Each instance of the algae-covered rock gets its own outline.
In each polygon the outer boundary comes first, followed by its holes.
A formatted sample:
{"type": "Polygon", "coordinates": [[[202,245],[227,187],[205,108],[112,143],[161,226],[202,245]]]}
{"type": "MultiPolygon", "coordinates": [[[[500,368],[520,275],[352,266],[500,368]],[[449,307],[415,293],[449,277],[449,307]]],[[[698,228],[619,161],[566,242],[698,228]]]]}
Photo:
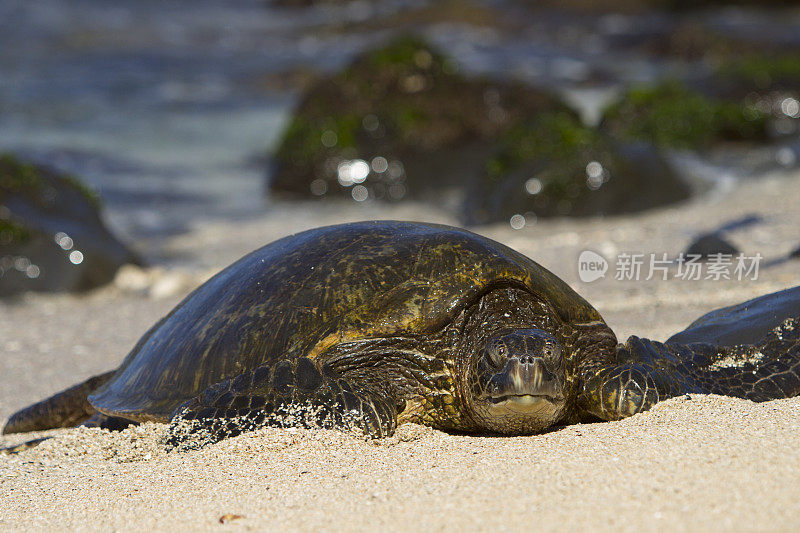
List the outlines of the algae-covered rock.
{"type": "Polygon", "coordinates": [[[275,153],[276,169],[271,185],[272,192],[297,196],[338,196],[364,200],[368,198],[396,200],[409,196],[420,198],[450,188],[462,189],[475,177],[499,136],[524,118],[546,111],[567,111],[566,107],[549,94],[518,83],[499,82],[462,76],[454,62],[417,38],[403,37],[358,58],[343,71],[316,84],[302,99],[275,153]]]}
{"type": "Polygon", "coordinates": [[[511,221],[512,225],[523,223],[528,218],[560,215],[587,216],[639,211],[689,198],[690,189],[666,164],[656,151],[643,144],[619,146],[599,131],[585,126],[572,115],[563,113],[547,113],[511,130],[504,138],[500,149],[486,164],[484,176],[471,196],[465,211],[473,215],[472,222],[511,221]]]}
{"type": "Polygon", "coordinates": [[[709,80],[710,89],[722,98],[742,100],[763,114],[769,117],[770,131],[778,136],[796,134],[800,129],[800,51],[796,50],[777,51],[745,54],[726,58],[718,63],[715,73],[709,80]]]}
{"type": "Polygon", "coordinates": [[[655,85],[634,87],[627,91],[620,101],[606,110],[602,122],[602,128],[616,138],[649,142],[657,146],[694,149],[707,147],[715,142],[724,141],[763,140],[767,138],[767,116],[753,105],[746,102],[719,100],[708,97],[675,81],[665,81],[655,85]]]}
{"type": "Polygon", "coordinates": [[[23,162],[6,153],[0,156],[0,297],[26,291],[45,291],[86,290],[110,281],[121,264],[137,261],[134,255],[108,231],[99,216],[99,201],[96,195],[77,179],[39,166],[23,162]]]}
{"type": "Polygon", "coordinates": [[[800,50],[781,53],[759,54],[752,53],[736,57],[731,57],[720,63],[716,70],[716,77],[721,78],[720,82],[726,83],[738,90],[737,96],[744,96],[751,91],[792,91],[796,92],[800,90],[800,50]]]}

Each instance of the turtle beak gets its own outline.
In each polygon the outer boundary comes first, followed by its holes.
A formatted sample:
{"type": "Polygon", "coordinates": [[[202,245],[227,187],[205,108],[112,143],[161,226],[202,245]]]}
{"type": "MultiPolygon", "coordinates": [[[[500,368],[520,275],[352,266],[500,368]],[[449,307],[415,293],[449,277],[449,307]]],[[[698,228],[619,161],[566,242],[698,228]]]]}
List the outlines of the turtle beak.
{"type": "Polygon", "coordinates": [[[563,391],[558,379],[548,370],[543,358],[527,355],[510,358],[504,368],[493,376],[491,381],[494,386],[490,388],[489,392],[492,403],[496,404],[511,402],[508,406],[515,405],[521,406],[534,404],[539,400],[545,400],[555,402],[563,400],[563,391]]]}

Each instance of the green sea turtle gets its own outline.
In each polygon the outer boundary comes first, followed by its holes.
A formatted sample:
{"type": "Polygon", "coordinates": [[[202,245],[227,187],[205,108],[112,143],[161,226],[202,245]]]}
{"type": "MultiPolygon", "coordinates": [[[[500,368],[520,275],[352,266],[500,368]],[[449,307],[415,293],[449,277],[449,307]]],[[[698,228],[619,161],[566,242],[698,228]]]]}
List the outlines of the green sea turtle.
{"type": "Polygon", "coordinates": [[[356,427],[375,437],[391,435],[398,423],[412,421],[447,430],[532,435],[558,423],[619,419],[643,411],[663,399],[689,393],[718,393],[760,401],[800,394],[800,311],[796,291],[793,303],[768,316],[759,313],[754,319],[769,322],[764,335],[745,345],[660,343],[632,336],[621,345],[597,311],[556,276],[515,250],[466,230],[440,225],[386,221],[329,226],[286,237],[247,255],[199,287],[143,336],[117,370],[101,375],[14,414],[4,428],[7,434],[83,423],[111,427],[145,421],[171,422],[167,440],[171,445],[210,442],[267,424],[311,424],[356,427]]]}

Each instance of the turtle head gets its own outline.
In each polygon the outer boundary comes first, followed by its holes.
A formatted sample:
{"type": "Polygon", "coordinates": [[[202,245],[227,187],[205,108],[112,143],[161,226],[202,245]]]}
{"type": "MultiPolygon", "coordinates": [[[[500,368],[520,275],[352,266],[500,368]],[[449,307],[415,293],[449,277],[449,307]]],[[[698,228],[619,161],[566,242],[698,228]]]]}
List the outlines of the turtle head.
{"type": "Polygon", "coordinates": [[[466,392],[473,416],[477,423],[489,431],[501,433],[526,434],[539,432],[554,424],[562,417],[565,410],[565,371],[561,345],[553,335],[538,329],[519,329],[497,333],[488,338],[474,355],[468,377],[468,388],[466,392]]]}

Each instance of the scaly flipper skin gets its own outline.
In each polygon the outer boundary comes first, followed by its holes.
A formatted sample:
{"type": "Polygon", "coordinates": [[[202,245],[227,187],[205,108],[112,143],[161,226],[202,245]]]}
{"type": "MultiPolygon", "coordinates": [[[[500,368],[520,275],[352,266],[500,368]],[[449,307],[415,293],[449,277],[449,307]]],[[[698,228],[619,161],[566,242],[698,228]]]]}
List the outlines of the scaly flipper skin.
{"type": "Polygon", "coordinates": [[[648,409],[659,401],[689,393],[717,394],[744,398],[758,402],[800,395],[800,318],[790,318],[770,332],[757,344],[726,347],[700,343],[686,345],[669,343],[665,344],[633,336],[623,345],[618,345],[614,361],[601,367],[596,365],[584,371],[578,405],[584,418],[596,417],[605,420],[618,420],[648,409]]]}
{"type": "Polygon", "coordinates": [[[266,426],[307,426],[356,428],[373,437],[384,437],[393,434],[397,424],[397,412],[394,401],[385,391],[353,379],[347,380],[326,366],[321,370],[309,358],[301,357],[292,364],[283,360],[273,367],[264,366],[208,388],[200,395],[179,408],[169,428],[166,442],[168,447],[192,448],[204,445],[251,430],[266,426]]]}

